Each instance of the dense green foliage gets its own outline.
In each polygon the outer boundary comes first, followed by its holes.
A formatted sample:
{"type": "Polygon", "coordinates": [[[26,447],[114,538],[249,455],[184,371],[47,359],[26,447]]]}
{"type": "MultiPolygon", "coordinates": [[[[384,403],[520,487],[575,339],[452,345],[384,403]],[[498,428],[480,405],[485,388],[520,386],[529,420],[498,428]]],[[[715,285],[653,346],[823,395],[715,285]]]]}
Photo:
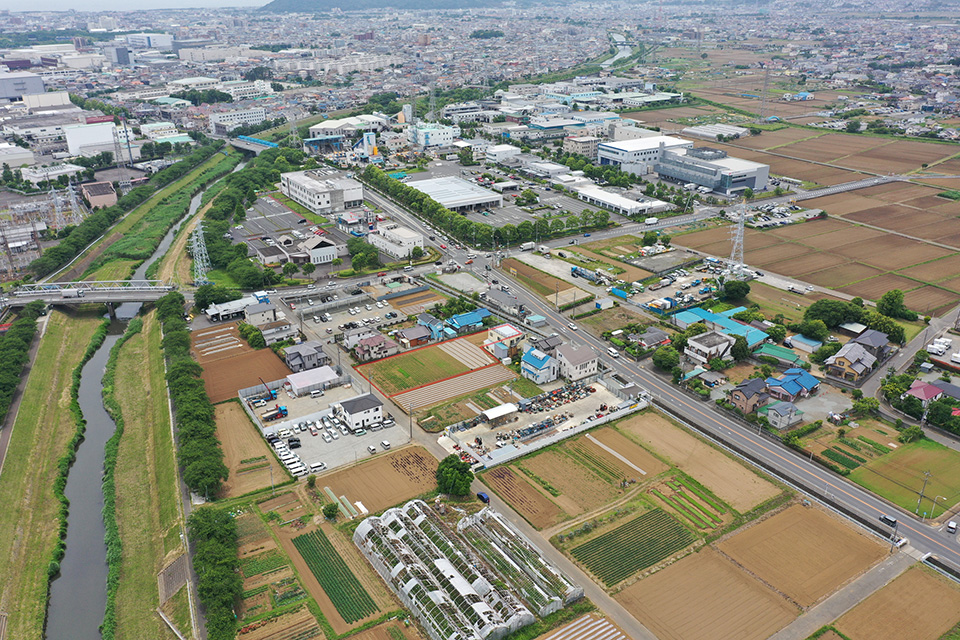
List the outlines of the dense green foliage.
{"type": "Polygon", "coordinates": [[[679,352],[673,347],[668,345],[659,347],[654,353],[652,357],[653,364],[662,370],[669,371],[679,365],[680,359],[679,352]]]}
{"type": "Polygon", "coordinates": [[[724,283],[721,292],[721,298],[725,300],[741,300],[747,297],[750,292],[750,286],[746,281],[733,280],[724,283]]]}
{"type": "Polygon", "coordinates": [[[470,464],[462,461],[458,456],[451,454],[443,459],[439,464],[436,473],[438,485],[438,490],[442,493],[457,496],[463,496],[470,494],[470,486],[473,480],[474,476],[470,469],[470,464]]]}
{"type": "Polygon", "coordinates": [[[906,308],[904,301],[904,295],[902,291],[898,289],[894,289],[883,294],[876,307],[878,313],[891,318],[899,318],[910,321],[915,321],[917,318],[917,313],[906,308]]]}
{"type": "Polygon", "coordinates": [[[35,301],[26,306],[4,335],[0,336],[0,424],[4,420],[9,409],[15,391],[21,380],[21,375],[28,358],[28,353],[37,329],[37,319],[43,311],[45,306],[43,302],[35,301]]]}
{"type": "Polygon", "coordinates": [[[239,291],[214,284],[206,284],[198,287],[194,296],[194,302],[196,307],[202,310],[206,309],[213,304],[219,304],[238,299],[243,296],[239,291]]]}
{"type": "Polygon", "coordinates": [[[876,311],[867,309],[863,306],[862,300],[856,298],[848,302],[844,301],[828,299],[817,300],[804,312],[804,321],[822,320],[827,328],[833,328],[843,323],[850,322],[859,322],[870,328],[887,334],[891,342],[903,343],[905,338],[905,329],[890,318],[876,311]]]}
{"type": "Polygon", "coordinates": [[[266,343],[261,331],[255,326],[244,322],[238,323],[238,331],[241,337],[244,338],[253,349],[261,349],[266,347],[266,343]]]}
{"type": "Polygon", "coordinates": [[[223,461],[223,453],[215,433],[214,408],[207,395],[201,375],[202,367],[190,357],[190,335],[182,316],[185,301],[181,293],[170,293],[157,302],[158,315],[163,327],[163,339],[162,344],[167,363],[167,382],[176,413],[176,425],[179,437],[178,458],[183,470],[183,480],[192,492],[212,498],[220,489],[222,483],[228,476],[228,470],[223,461]]]}
{"type": "Polygon", "coordinates": [[[242,578],[238,571],[238,531],[236,522],[227,511],[211,507],[202,507],[192,512],[188,520],[189,536],[196,548],[192,564],[197,575],[197,594],[205,608],[207,636],[210,640],[233,640],[236,632],[236,620],[234,608],[243,591],[242,578]]]}
{"type": "Polygon", "coordinates": [[[379,609],[373,600],[322,531],[318,529],[310,533],[293,538],[294,545],[344,621],[350,624],[376,613],[379,609]]]}
{"type": "Polygon", "coordinates": [[[504,37],[504,33],[502,30],[488,29],[477,29],[470,33],[469,37],[473,39],[487,39],[500,38],[504,37]]]}
{"type": "Polygon", "coordinates": [[[169,97],[190,101],[195,107],[205,103],[208,104],[226,102],[233,102],[233,97],[228,93],[213,89],[205,90],[191,90],[175,93],[171,93],[169,97]]]}

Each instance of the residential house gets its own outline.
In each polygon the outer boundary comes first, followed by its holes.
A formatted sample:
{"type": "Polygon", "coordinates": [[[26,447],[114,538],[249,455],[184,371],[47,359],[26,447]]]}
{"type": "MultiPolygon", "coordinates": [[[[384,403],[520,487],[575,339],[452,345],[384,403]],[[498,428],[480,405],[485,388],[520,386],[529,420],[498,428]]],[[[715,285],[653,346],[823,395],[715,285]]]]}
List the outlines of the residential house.
{"type": "Polygon", "coordinates": [[[256,325],[261,332],[267,345],[271,345],[289,339],[295,339],[299,337],[299,329],[291,325],[285,318],[277,321],[256,325]]]}
{"type": "Polygon", "coordinates": [[[531,346],[532,347],[545,353],[552,356],[556,356],[556,349],[565,342],[563,340],[557,333],[546,337],[531,337],[528,341],[531,346]]]}
{"type": "Polygon", "coordinates": [[[321,343],[316,341],[307,341],[305,342],[287,347],[284,351],[284,357],[286,365],[294,372],[298,372],[319,367],[327,364],[330,359],[322,349],[321,343]]]}
{"type": "Polygon", "coordinates": [[[353,398],[347,399],[333,405],[335,414],[343,419],[348,428],[353,431],[366,427],[375,422],[381,421],[383,417],[383,403],[370,392],[353,398]]]}
{"type": "Polygon", "coordinates": [[[556,349],[556,358],[559,369],[559,374],[572,383],[597,374],[598,365],[598,355],[592,348],[584,346],[579,348],[569,344],[563,344],[556,349]]]}
{"type": "Polygon", "coordinates": [[[790,368],[777,378],[770,377],[766,379],[767,388],[770,395],[783,400],[793,401],[798,398],[808,397],[816,393],[819,389],[820,381],[805,370],[800,368],[790,368]]]}
{"type": "Polygon", "coordinates": [[[867,330],[849,341],[861,345],[866,351],[872,355],[879,361],[883,361],[891,352],[892,348],[889,344],[889,336],[885,333],[875,330],[867,330]]]}
{"type": "Polygon", "coordinates": [[[770,396],[766,391],[766,384],[764,380],[760,378],[749,378],[736,386],[730,394],[730,400],[733,405],[745,414],[749,414],[755,411],[759,407],[763,406],[768,401],[770,396]]]}
{"type": "Polygon", "coordinates": [[[355,350],[358,359],[363,362],[384,358],[397,353],[400,351],[399,345],[391,339],[378,333],[377,335],[362,339],[357,344],[355,350]]]}
{"type": "Polygon", "coordinates": [[[707,365],[711,359],[732,360],[731,351],[735,341],[734,337],[718,331],[709,331],[702,334],[688,338],[687,344],[683,354],[691,361],[701,365],[707,365]]]}
{"type": "Polygon", "coordinates": [[[870,373],[877,364],[877,360],[875,356],[867,351],[864,346],[853,342],[848,342],[834,355],[827,358],[824,363],[829,374],[846,380],[857,381],[870,373]]]}
{"type": "Polygon", "coordinates": [[[763,331],[733,319],[732,316],[747,309],[743,307],[734,308],[719,314],[703,309],[695,307],[677,313],[671,318],[672,322],[681,329],[685,329],[690,325],[702,321],[708,329],[732,336],[743,336],[747,342],[749,348],[753,348],[767,339],[767,334],[763,331]]]}
{"type": "Polygon", "coordinates": [[[400,330],[395,334],[401,345],[407,349],[423,345],[429,343],[431,338],[431,333],[429,328],[423,325],[419,325],[400,330]]]}
{"type": "Polygon", "coordinates": [[[557,379],[558,371],[557,360],[543,352],[533,348],[529,348],[523,355],[521,359],[521,374],[535,383],[541,385],[551,382],[557,379]]]}
{"type": "Polygon", "coordinates": [[[525,338],[526,334],[521,330],[512,324],[507,323],[488,328],[488,337],[484,342],[483,347],[495,357],[499,359],[508,357],[512,357],[517,354],[520,342],[525,338]]]}
{"type": "Polygon", "coordinates": [[[758,414],[766,417],[771,427],[780,430],[786,429],[802,421],[803,411],[799,410],[792,402],[775,402],[759,409],[758,414]]]}
{"type": "Polygon", "coordinates": [[[943,395],[943,389],[936,385],[918,380],[915,380],[909,389],[900,398],[904,399],[908,396],[912,396],[918,398],[921,402],[922,406],[926,407],[931,402],[940,399],[943,395]]]}
{"type": "Polygon", "coordinates": [[[942,390],[944,396],[951,398],[955,400],[960,400],[960,386],[954,385],[940,380],[936,380],[930,383],[942,390]]]}
{"type": "Polygon", "coordinates": [[[757,358],[764,356],[771,357],[777,359],[779,363],[786,365],[797,366],[803,362],[803,358],[794,351],[788,348],[773,344],[765,343],[753,352],[753,356],[757,358]]]}
{"type": "Polygon", "coordinates": [[[244,310],[245,321],[249,324],[257,326],[277,321],[276,306],[271,303],[260,303],[247,306],[244,310]]]}
{"type": "Polygon", "coordinates": [[[491,288],[482,295],[484,300],[504,313],[512,315],[519,315],[523,305],[515,295],[503,291],[497,288],[491,288]]]}
{"type": "Polygon", "coordinates": [[[663,330],[653,326],[649,326],[644,333],[638,335],[632,334],[627,337],[631,342],[635,342],[644,349],[648,349],[670,344],[671,340],[668,333],[663,330]]]}
{"type": "Polygon", "coordinates": [[[487,309],[483,308],[479,308],[472,311],[455,315],[448,319],[446,324],[457,333],[464,333],[476,330],[482,328],[484,319],[490,316],[491,312],[487,309]]]}
{"type": "Polygon", "coordinates": [[[418,325],[426,327],[430,332],[431,336],[431,340],[441,340],[450,337],[455,337],[456,333],[453,329],[446,327],[443,321],[428,313],[424,312],[417,315],[417,321],[418,325]]]}
{"type": "Polygon", "coordinates": [[[362,340],[380,334],[377,330],[371,327],[364,326],[354,328],[345,330],[343,336],[343,343],[345,348],[349,350],[352,349],[362,340]]]}

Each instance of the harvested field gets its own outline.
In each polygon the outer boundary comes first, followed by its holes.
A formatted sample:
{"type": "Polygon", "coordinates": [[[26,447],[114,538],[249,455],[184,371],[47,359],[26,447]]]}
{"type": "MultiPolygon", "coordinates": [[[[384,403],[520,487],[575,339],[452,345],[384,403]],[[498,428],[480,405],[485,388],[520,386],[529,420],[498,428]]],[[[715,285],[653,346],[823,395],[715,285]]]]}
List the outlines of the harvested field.
{"type": "Polygon", "coordinates": [[[960,248],[960,220],[949,218],[942,218],[939,222],[918,227],[911,229],[908,234],[921,239],[934,241],[955,248],[960,248]]]}
{"type": "MultiPolygon", "coordinates": [[[[525,475],[529,472],[546,482],[560,494],[552,496],[555,503],[570,516],[577,516],[612,500],[618,495],[619,491],[616,487],[598,477],[588,468],[582,465],[572,463],[561,450],[550,450],[519,462],[515,465],[520,474],[525,475]]],[[[530,477],[533,482],[537,482],[536,478],[530,477]]]]}
{"type": "Polygon", "coordinates": [[[758,136],[751,136],[735,140],[732,144],[748,148],[762,150],[785,145],[809,138],[817,139],[823,135],[804,129],[788,127],[774,131],[764,131],[758,136]]]}
{"type": "Polygon", "coordinates": [[[878,591],[868,597],[836,622],[834,626],[853,640],[936,640],[948,632],[960,618],[960,590],[957,585],[931,571],[915,566],[878,591]]]}
{"type": "Polygon", "coordinates": [[[597,614],[588,614],[560,628],[541,636],[536,640],[628,640],[621,630],[607,619],[601,617],[597,614]]]}
{"type": "Polygon", "coordinates": [[[699,249],[707,245],[721,241],[725,241],[729,242],[730,234],[730,226],[721,226],[685,234],[675,237],[676,244],[695,249],[699,249]]]}
{"type": "Polygon", "coordinates": [[[918,283],[903,277],[888,273],[865,280],[840,288],[841,291],[867,299],[877,300],[885,293],[893,289],[908,290],[916,287],[918,283]]]}
{"type": "Polygon", "coordinates": [[[738,511],[742,513],[780,494],[780,489],[712,447],[655,413],[645,412],[619,422],[618,428],[646,445],[707,487],[717,496],[738,511]]]}
{"type": "Polygon", "coordinates": [[[763,232],[764,235],[769,235],[787,240],[798,240],[839,230],[849,230],[850,226],[842,221],[831,218],[824,219],[812,219],[799,224],[794,224],[784,227],[782,227],[763,232]]]}
{"type": "Polygon", "coordinates": [[[838,288],[857,281],[881,275],[883,272],[878,269],[857,263],[848,263],[843,265],[805,274],[804,279],[813,284],[829,288],[838,288]]]}
{"type": "Polygon", "coordinates": [[[422,636],[418,632],[415,626],[405,627],[399,620],[392,620],[352,636],[350,636],[350,640],[422,640],[422,636]]]}
{"type": "Polygon", "coordinates": [[[776,273],[788,274],[795,277],[801,276],[828,268],[837,267],[848,263],[849,261],[841,256],[831,253],[827,254],[818,252],[813,252],[802,256],[769,263],[762,265],[766,270],[776,273]]]}
{"type": "Polygon", "coordinates": [[[239,335],[236,322],[216,326],[208,329],[191,333],[191,349],[194,356],[201,365],[214,361],[231,357],[252,351],[251,347],[239,335]]]}
{"type": "Polygon", "coordinates": [[[920,169],[923,164],[930,164],[956,154],[955,146],[904,140],[898,140],[889,144],[867,150],[844,159],[841,165],[857,169],[863,169],[877,173],[903,173],[920,169]]]}
{"type": "Polygon", "coordinates": [[[242,407],[236,402],[228,402],[215,406],[216,435],[222,446],[224,454],[224,463],[229,470],[229,478],[224,482],[220,497],[227,498],[236,497],[271,485],[271,479],[280,480],[289,476],[279,463],[242,407]]]}
{"type": "Polygon", "coordinates": [[[446,298],[432,290],[427,291],[394,298],[389,301],[391,305],[405,315],[411,315],[424,312],[438,303],[442,303],[446,298]]]}
{"type": "MultiPolygon", "coordinates": [[[[887,228],[888,223],[903,215],[920,213],[915,209],[897,204],[882,204],[879,206],[874,206],[851,213],[845,216],[846,219],[887,228]]],[[[937,220],[924,219],[917,224],[928,224],[937,220]]],[[[936,214],[932,214],[936,218],[940,219],[936,214]]]]}
{"type": "MultiPolygon", "coordinates": [[[[810,140],[806,140],[778,148],[777,152],[786,155],[814,161],[828,162],[882,145],[888,144],[888,139],[863,137],[835,133],[830,133],[810,140]]],[[[843,165],[840,161],[838,164],[843,165]]]]}
{"type": "Polygon", "coordinates": [[[271,349],[261,349],[207,363],[202,374],[208,396],[214,404],[236,397],[238,390],[258,385],[260,379],[271,381],[284,378],[292,372],[271,349]]]}
{"type": "Polygon", "coordinates": [[[529,285],[534,292],[543,295],[553,295],[557,290],[562,291],[573,287],[573,285],[539,270],[516,259],[510,258],[501,263],[503,268],[516,270],[517,277],[529,285]]]}
{"type": "Polygon", "coordinates": [[[499,364],[494,364],[477,370],[391,396],[392,400],[402,406],[409,412],[417,411],[465,394],[471,393],[485,388],[495,386],[517,378],[516,374],[511,370],[499,364]]]}
{"type": "Polygon", "coordinates": [[[644,477],[651,478],[668,469],[669,467],[646,450],[635,443],[613,427],[605,427],[587,435],[589,439],[594,440],[606,448],[615,452],[618,456],[623,458],[622,462],[631,464],[624,474],[628,477],[636,477],[639,468],[645,472],[644,477]]]}
{"type": "Polygon", "coordinates": [[[804,206],[811,208],[821,209],[835,216],[841,216],[877,205],[877,201],[862,195],[863,190],[840,193],[816,198],[804,201],[804,206]]]}
{"type": "Polygon", "coordinates": [[[938,282],[938,286],[946,288],[952,291],[960,292],[960,277],[956,277],[950,279],[938,282]]]}
{"type": "Polygon", "coordinates": [[[432,383],[467,372],[472,368],[442,347],[443,343],[413,350],[357,367],[358,371],[370,380],[387,396],[432,383]]]}
{"type": "Polygon", "coordinates": [[[804,608],[809,607],[864,571],[887,555],[886,547],[815,507],[795,505],[723,541],[718,549],[731,557],[750,572],[779,590],[804,608]]]}
{"type": "Polygon", "coordinates": [[[304,638],[319,637],[322,632],[313,616],[305,605],[293,611],[287,612],[277,617],[258,621],[252,624],[239,626],[238,637],[244,640],[291,640],[297,638],[304,638]]]}
{"type": "Polygon", "coordinates": [[[330,487],[336,496],[346,496],[350,502],[361,501],[372,515],[436,488],[435,474],[438,464],[437,460],[424,449],[415,446],[393,450],[349,468],[331,473],[318,478],[317,487],[330,487]]]}
{"type": "Polygon", "coordinates": [[[933,283],[948,278],[956,277],[960,272],[960,255],[952,255],[944,258],[910,267],[899,271],[903,275],[920,280],[933,283]]]}
{"type": "Polygon", "coordinates": [[[532,484],[508,467],[501,465],[480,476],[482,480],[495,492],[523,516],[533,526],[538,529],[543,529],[557,523],[561,518],[561,510],[557,505],[535,488],[532,484]]]}
{"type": "Polygon", "coordinates": [[[798,259],[814,252],[814,249],[800,244],[790,243],[784,243],[777,245],[768,247],[763,249],[755,250],[746,244],[746,254],[745,258],[749,264],[763,267],[768,264],[788,259],[798,259]]]}
{"type": "Polygon", "coordinates": [[[850,225],[843,229],[810,237],[803,240],[805,245],[824,251],[832,251],[840,249],[850,244],[884,237],[889,235],[882,231],[854,225],[850,225]]]}
{"type": "Polygon", "coordinates": [[[953,254],[950,250],[934,246],[921,242],[893,235],[860,242],[846,246],[841,253],[846,256],[886,270],[893,270],[932,260],[953,254]]]}
{"type": "Polygon", "coordinates": [[[628,587],[614,597],[661,640],[715,640],[721,638],[736,638],[740,640],[764,640],[791,621],[799,611],[786,600],[742,571],[711,548],[707,547],[628,587]]]}
{"type": "Polygon", "coordinates": [[[906,293],[904,299],[906,307],[923,315],[931,315],[938,316],[955,306],[960,299],[960,295],[940,288],[927,285],[906,293]]]}

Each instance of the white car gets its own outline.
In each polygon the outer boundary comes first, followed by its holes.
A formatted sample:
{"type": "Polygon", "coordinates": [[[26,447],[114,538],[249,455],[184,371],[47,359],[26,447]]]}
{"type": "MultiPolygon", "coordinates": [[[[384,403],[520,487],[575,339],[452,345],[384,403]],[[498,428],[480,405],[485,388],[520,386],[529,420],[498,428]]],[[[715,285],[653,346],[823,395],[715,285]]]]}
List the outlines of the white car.
{"type": "Polygon", "coordinates": [[[578,327],[572,322],[568,324],[568,326],[571,330],[576,331],[578,330],[578,327]]]}
{"type": "Polygon", "coordinates": [[[332,438],[329,433],[324,433],[322,437],[324,441],[328,443],[332,442],[332,438]]]}

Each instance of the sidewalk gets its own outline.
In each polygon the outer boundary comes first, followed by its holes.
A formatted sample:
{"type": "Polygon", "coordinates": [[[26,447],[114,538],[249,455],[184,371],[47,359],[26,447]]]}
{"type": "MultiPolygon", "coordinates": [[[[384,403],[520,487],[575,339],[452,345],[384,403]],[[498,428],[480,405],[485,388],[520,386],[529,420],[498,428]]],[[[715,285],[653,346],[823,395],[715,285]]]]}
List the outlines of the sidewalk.
{"type": "Polygon", "coordinates": [[[822,627],[834,621],[870,595],[896,578],[917,561],[910,553],[902,551],[887,558],[852,582],[806,612],[776,634],[771,636],[770,640],[804,640],[822,627]]]}

